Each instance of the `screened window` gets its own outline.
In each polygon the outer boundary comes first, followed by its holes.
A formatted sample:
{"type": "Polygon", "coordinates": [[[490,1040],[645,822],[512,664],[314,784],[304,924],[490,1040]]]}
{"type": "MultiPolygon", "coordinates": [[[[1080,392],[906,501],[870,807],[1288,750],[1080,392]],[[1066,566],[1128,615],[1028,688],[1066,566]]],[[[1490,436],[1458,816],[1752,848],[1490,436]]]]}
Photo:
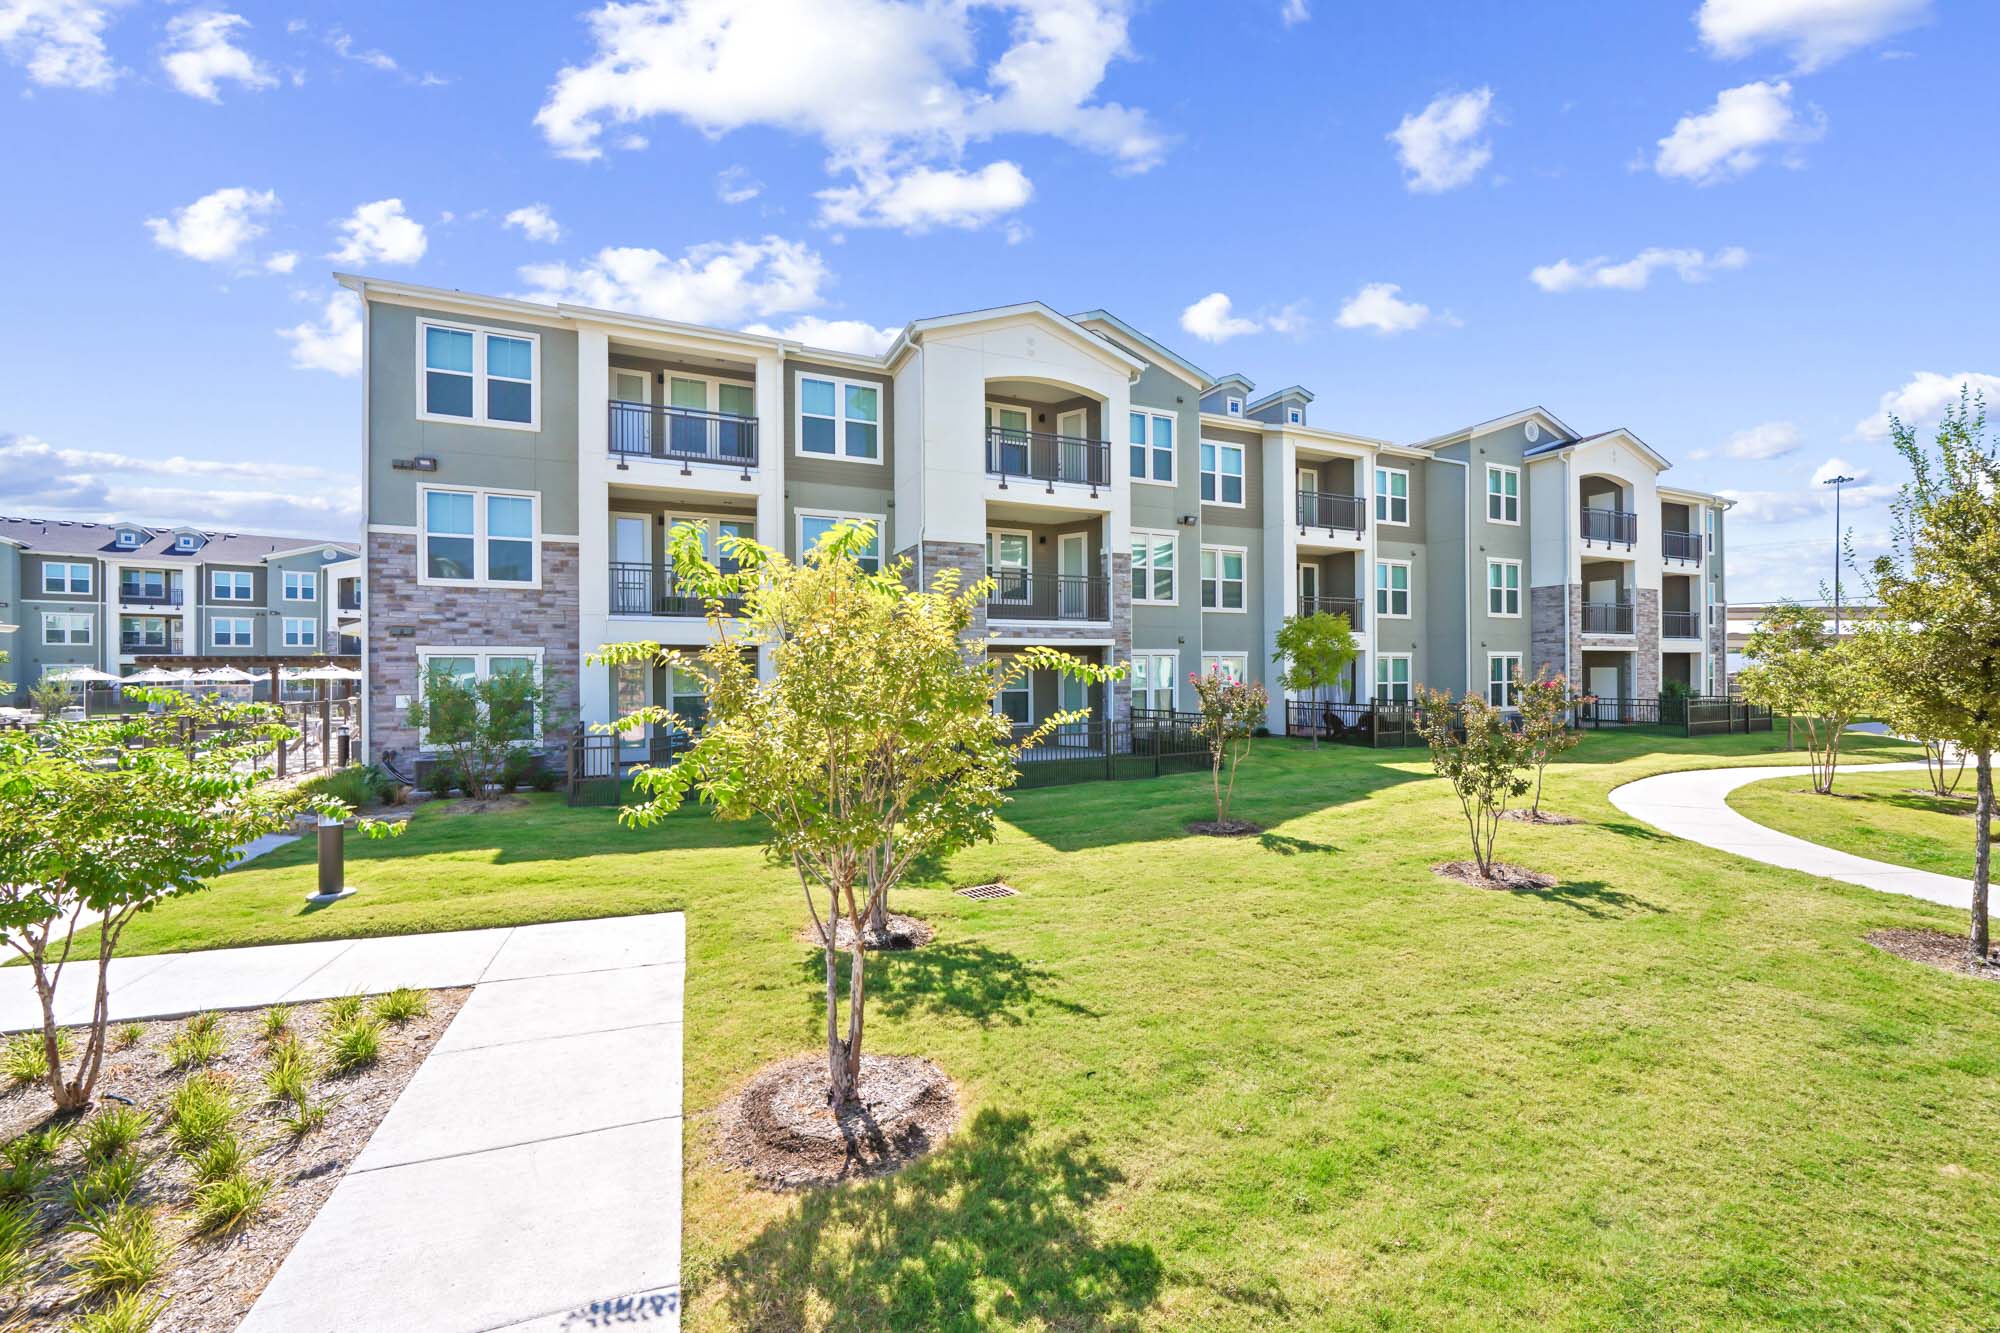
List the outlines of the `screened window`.
{"type": "Polygon", "coordinates": [[[802,454],[879,462],[880,389],[877,385],[813,376],[799,377],[798,451],[802,454]]]}
{"type": "Polygon", "coordinates": [[[1403,469],[1376,468],[1375,514],[1378,522],[1406,525],[1409,521],[1409,473],[1403,469]]]}
{"type": "Polygon", "coordinates": [[[1409,562],[1377,561],[1376,566],[1376,610],[1378,615],[1404,617],[1410,616],[1410,580],[1411,568],[1409,562]]]}
{"type": "Polygon", "coordinates": [[[44,613],[42,618],[43,636],[42,640],[45,645],[87,645],[93,641],[93,620],[90,615],[77,613],[44,613]]]}
{"type": "Polygon", "coordinates": [[[317,628],[315,622],[308,618],[285,617],[283,621],[283,644],[288,647],[311,647],[317,643],[317,628]]]}
{"type": "Polygon", "coordinates": [[[1204,609],[1236,611],[1245,609],[1245,576],[1246,554],[1240,549],[1204,547],[1202,553],[1202,604],[1204,609]]]}
{"type": "Polygon", "coordinates": [[[1136,653],[1132,662],[1132,706],[1136,709],[1171,711],[1174,705],[1177,665],[1176,653],[1136,653]]]}
{"type": "Polygon", "coordinates": [[[538,339],[531,335],[425,322],[421,324],[421,417],[517,427],[533,427],[538,420],[538,339]]]}
{"type": "Polygon", "coordinates": [[[1487,564],[1489,605],[1489,615],[1505,617],[1519,617],[1521,613],[1521,562],[1514,560],[1489,560],[1487,564]]]}
{"type": "Polygon", "coordinates": [[[1171,532],[1133,530],[1132,580],[1134,603],[1169,604],[1177,601],[1176,573],[1177,561],[1177,535],[1171,532]]]}
{"type": "Polygon", "coordinates": [[[42,567],[43,592],[47,593],[70,594],[89,594],[92,589],[92,567],[86,563],[45,562],[42,567]]]}
{"type": "Polygon", "coordinates": [[[1206,502],[1241,506],[1244,502],[1244,453],[1241,446],[1204,442],[1200,446],[1201,480],[1201,499],[1206,502]]]}
{"type": "Polygon", "coordinates": [[[811,513],[801,511],[798,516],[799,536],[798,554],[801,559],[817,545],[840,522],[850,519],[864,519],[873,522],[873,531],[857,562],[865,571],[874,572],[879,569],[883,521],[882,516],[857,514],[811,513]]]}
{"type": "Polygon", "coordinates": [[[1488,509],[1488,520],[1517,525],[1520,521],[1519,500],[1520,472],[1518,468],[1489,464],[1486,470],[1488,509]]]}
{"type": "Polygon", "coordinates": [[[249,647],[252,643],[252,620],[242,617],[217,617],[212,623],[212,643],[218,647],[249,647]]]}
{"type": "Polygon", "coordinates": [[[1386,654],[1376,657],[1375,696],[1383,701],[1403,703],[1411,699],[1411,657],[1406,654],[1386,654]]]}
{"type": "Polygon", "coordinates": [[[286,600],[315,600],[317,596],[317,573],[313,571],[286,571],[283,576],[283,595],[286,600]]]}
{"type": "Polygon", "coordinates": [[[533,585],[538,577],[538,522],[535,496],[427,488],[423,492],[423,561],[424,581],[533,585]]]}
{"type": "Polygon", "coordinates": [[[211,599],[217,601],[249,601],[252,597],[252,574],[244,571],[211,571],[211,599]]]}
{"type": "Polygon", "coordinates": [[[1129,435],[1131,458],[1131,475],[1133,480],[1171,483],[1173,479],[1174,435],[1174,418],[1170,415],[1134,411],[1129,414],[1129,435]]]}

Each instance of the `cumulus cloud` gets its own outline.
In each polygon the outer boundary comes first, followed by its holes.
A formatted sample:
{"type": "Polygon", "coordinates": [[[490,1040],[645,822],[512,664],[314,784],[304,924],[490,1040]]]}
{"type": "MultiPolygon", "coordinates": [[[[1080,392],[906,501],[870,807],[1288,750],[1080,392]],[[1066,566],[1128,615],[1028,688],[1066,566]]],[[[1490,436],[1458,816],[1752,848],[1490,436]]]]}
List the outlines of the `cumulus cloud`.
{"type": "Polygon", "coordinates": [[[1795,451],[1801,442],[1799,428],[1791,421],[1770,421],[1732,434],[1723,446],[1722,451],[1727,457],[1747,461],[1766,461],[1787,455],[1795,451]]]}
{"type": "Polygon", "coordinates": [[[1871,469],[1834,456],[1819,464],[1802,485],[1784,489],[1756,490],[1721,489],[1718,493],[1737,502],[1731,520],[1758,523],[1781,523],[1834,513],[1836,489],[1829,483],[1834,476],[1845,476],[1853,479],[1840,488],[1839,504],[1843,515],[1863,513],[1897,496],[1899,485],[1875,481],[1871,469]]]}
{"type": "Polygon", "coordinates": [[[182,93],[212,102],[220,102],[219,85],[227,80],[250,90],[262,90],[277,86],[277,77],[232,39],[251,25],[241,15],[213,10],[193,10],[170,17],[165,27],[169,46],[159,62],[173,84],[182,93]]]}
{"type": "Polygon", "coordinates": [[[353,293],[343,289],[328,296],[317,320],[310,320],[279,331],[279,336],[291,345],[291,360],[295,368],[327,371],[343,377],[353,377],[361,372],[363,343],[360,299],[353,293]]]}
{"type": "Polygon", "coordinates": [[[1400,285],[1391,283],[1371,283],[1363,286],[1343,305],[1335,320],[1341,328],[1366,329],[1385,336],[1416,329],[1432,319],[1432,310],[1426,305],[1399,298],[1400,285]]]}
{"type": "Polygon", "coordinates": [[[828,320],[815,316],[802,316],[780,327],[762,323],[747,325],[745,331],[799,342],[807,346],[864,355],[879,355],[893,343],[899,332],[898,328],[873,326],[859,320],[828,320]]]}
{"type": "Polygon", "coordinates": [[[1651,247],[1628,260],[1616,261],[1601,256],[1577,263],[1565,258],[1530,270],[1530,279],[1545,292],[1557,293],[1586,288],[1637,290],[1645,289],[1655,271],[1670,268],[1683,282],[1701,282],[1719,271],[1741,268],[1748,262],[1748,252],[1740,247],[1727,247],[1711,256],[1700,250],[1651,247]]]}
{"type": "Polygon", "coordinates": [[[1887,441],[1892,437],[1891,417],[1897,418],[1913,428],[1936,422],[1947,407],[1958,403],[1963,388],[1975,395],[1984,395],[1988,403],[2000,408],[2000,375],[1969,371],[1951,375],[1921,370],[1898,388],[1881,395],[1876,412],[1856,423],[1853,434],[1862,440],[1887,441]]]}
{"type": "Polygon", "coordinates": [[[327,257],[338,262],[355,265],[375,263],[396,264],[413,263],[422,258],[428,246],[424,226],[405,214],[403,202],[398,197],[361,204],[347,217],[336,224],[342,235],[341,245],[327,257]]]}
{"type": "Polygon", "coordinates": [[[123,72],[108,54],[103,37],[112,12],[123,0],[0,0],[0,52],[13,64],[24,69],[30,82],[41,87],[100,91],[110,88],[123,72]]]}
{"type": "Polygon", "coordinates": [[[243,265],[250,262],[252,243],[268,229],[258,220],[276,210],[280,204],[274,190],[256,191],[240,187],[225,187],[204,196],[190,204],[172,210],[168,216],[147,219],[145,223],[156,245],[195,260],[214,264],[243,265]]]}
{"type": "Polygon", "coordinates": [[[1288,28],[1307,21],[1311,17],[1308,0],[1282,0],[1280,12],[1281,23],[1288,28]]]}
{"type": "Polygon", "coordinates": [[[717,174],[717,196],[723,202],[729,204],[740,204],[755,198],[763,191],[763,183],[753,177],[746,168],[740,165],[732,165],[717,174]]]}
{"type": "Polygon", "coordinates": [[[524,266],[519,274],[528,287],[523,299],[553,303],[565,302],[694,323],[736,327],[747,320],[805,311],[821,304],[832,276],[821,256],[805,244],[770,235],[758,240],[698,244],[673,257],[650,247],[607,247],[581,263],[556,262],[524,266]]]}
{"type": "Polygon", "coordinates": [[[1397,145],[1397,159],[1408,174],[1404,183],[1411,192],[1442,192],[1470,183],[1492,158],[1491,144],[1484,136],[1493,117],[1491,88],[1483,87],[1466,93],[1438,95],[1421,112],[1406,116],[1387,137],[1397,145]]]}
{"type": "Polygon", "coordinates": [[[1260,321],[1233,315],[1231,297],[1219,291],[1209,294],[1186,307],[1180,317],[1180,326],[1184,331],[1207,342],[1220,343],[1235,337],[1260,331],[1264,327],[1260,321]]]}
{"type": "Polygon", "coordinates": [[[1859,48],[1928,20],[1931,10],[1930,0],[1705,0],[1694,18],[1703,44],[1717,58],[1738,59],[1765,48],[1787,49],[1800,73],[1819,68],[1859,48]]]}
{"type": "Polygon", "coordinates": [[[855,184],[819,191],[816,197],[821,201],[820,221],[827,226],[894,227],[916,235],[939,226],[973,230],[1024,206],[1033,195],[1032,183],[1017,164],[1000,160],[975,171],[917,166],[899,173],[862,169],[855,184]]]}
{"type": "Polygon", "coordinates": [[[1682,117],[1669,135],[1659,140],[1654,166],[1659,175],[1708,186],[1741,176],[1758,167],[1773,148],[1788,151],[1787,165],[1797,165],[1796,148],[1824,136],[1826,118],[1815,110],[1808,119],[1801,119],[1791,105],[1792,86],[1788,81],[1759,82],[1722,91],[1709,111],[1682,117]]]}
{"type": "Polygon", "coordinates": [[[545,204],[536,203],[515,209],[506,214],[502,226],[517,228],[531,241],[555,244],[561,239],[562,230],[545,204]]]}

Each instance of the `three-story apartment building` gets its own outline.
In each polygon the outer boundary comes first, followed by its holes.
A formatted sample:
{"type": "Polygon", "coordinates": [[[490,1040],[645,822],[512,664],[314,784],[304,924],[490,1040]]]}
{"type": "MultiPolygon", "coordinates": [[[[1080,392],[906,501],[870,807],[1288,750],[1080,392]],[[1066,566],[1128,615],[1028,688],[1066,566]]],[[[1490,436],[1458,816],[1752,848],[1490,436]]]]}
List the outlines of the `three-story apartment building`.
{"type": "MultiPolygon", "coordinates": [[[[363,300],[367,753],[423,749],[405,717],[428,672],[542,671],[558,686],[560,709],[598,723],[649,700],[697,714],[695,682],[666,671],[588,665],[596,648],[628,639],[695,647],[708,637],[701,604],[676,586],[666,534],[692,523],[713,553],[738,533],[798,556],[843,517],[874,521],[879,559],[907,557],[924,584],[943,567],[996,580],[977,632],[995,654],[1043,643],[1132,670],[1101,690],[1051,676],[1025,681],[1001,706],[1021,721],[1082,705],[1105,717],[1192,705],[1190,674],[1208,670],[1270,681],[1275,636],[1285,616],[1318,609],[1348,613],[1363,653],[1339,692],[1348,699],[1407,698],[1416,684],[1505,692],[1508,671],[1548,663],[1609,698],[1656,692],[1665,679],[1720,689],[1723,500],[1662,485],[1667,462],[1626,430],[1584,437],[1538,408],[1407,446],[1311,424],[1312,393],[1298,385],[1262,395],[1241,375],[1214,376],[1103,310],[1065,316],[1037,302],[916,320],[879,356],[834,352],[784,340],[570,305],[547,305],[342,275],[363,300]]],[[[1283,693],[1274,689],[1271,726],[1285,725],[1283,693]]]]}

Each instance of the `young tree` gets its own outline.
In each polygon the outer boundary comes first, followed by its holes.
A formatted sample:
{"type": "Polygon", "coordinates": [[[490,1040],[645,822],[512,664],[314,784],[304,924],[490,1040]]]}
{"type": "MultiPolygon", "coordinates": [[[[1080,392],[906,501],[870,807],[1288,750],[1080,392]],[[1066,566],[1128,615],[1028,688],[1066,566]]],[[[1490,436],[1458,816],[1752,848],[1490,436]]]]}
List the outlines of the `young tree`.
{"type": "MultiPolygon", "coordinates": [[[[1337,683],[1359,652],[1347,615],[1316,613],[1285,618],[1278,632],[1272,661],[1284,663],[1279,685],[1288,691],[1304,694],[1318,702],[1323,690],[1337,683]]],[[[1314,747],[1318,747],[1320,728],[1316,723],[1312,731],[1314,747]]]]}
{"type": "Polygon", "coordinates": [[[45,677],[28,691],[30,705],[40,712],[45,722],[52,721],[68,706],[70,698],[70,687],[64,682],[45,677]]]}
{"type": "Polygon", "coordinates": [[[1483,879],[1493,878],[1493,848],[1501,820],[1510,800],[1528,790],[1527,768],[1533,763],[1527,740],[1512,729],[1504,712],[1474,692],[1456,700],[1449,692],[1422,688],[1415,724],[1428,745],[1435,771],[1453,787],[1466,821],[1476,863],[1483,879]]]}
{"type": "MultiPolygon", "coordinates": [[[[644,642],[606,647],[594,661],[675,665],[700,676],[707,703],[704,728],[674,767],[640,769],[633,782],[645,799],[621,809],[621,821],[636,828],[654,825],[693,794],[725,819],[760,818],[766,847],[797,874],[824,949],[828,1103],[840,1110],[857,1099],[862,1068],[867,922],[885,918],[888,896],[914,861],[991,839],[1021,752],[1087,713],[1057,712],[1017,740],[998,704],[1000,692],[1032,670],[1052,670],[1095,683],[1120,674],[1041,647],[992,658],[981,643],[965,639],[992,581],[963,588],[957,570],[940,571],[928,592],[909,588],[907,559],[871,573],[860,561],[873,542],[872,524],[845,521],[796,564],[750,539],[724,538],[728,572],[709,563],[691,527],[669,538],[677,579],[709,604],[712,641],[693,659],[644,642]],[[848,975],[845,1035],[840,1020],[837,964],[841,921],[847,923],[848,975]],[[743,612],[731,621],[720,613],[721,598],[743,598],[743,612]],[[768,654],[769,674],[760,679],[750,649],[768,654]]],[[[669,709],[651,705],[600,729],[680,725],[669,709]]]]}
{"type": "Polygon", "coordinates": [[[421,693],[410,703],[406,716],[409,725],[422,731],[427,746],[447,753],[459,785],[471,799],[487,799],[497,785],[508,759],[536,734],[538,718],[545,735],[560,725],[553,713],[554,689],[531,669],[497,672],[482,681],[460,676],[438,663],[425,676],[421,693]]]}
{"type": "Polygon", "coordinates": [[[1857,636],[1867,644],[1863,652],[1875,675],[1879,709],[1892,734],[1918,742],[1923,747],[1927,781],[1933,794],[1942,799],[1953,798],[1964,775],[1969,753],[1953,741],[1949,733],[1956,731],[1954,709],[1937,707],[1937,699],[1929,692],[1904,688],[1914,669],[1920,671],[1925,646],[1913,627],[1892,621],[1883,613],[1862,624],[1857,636]]]}
{"type": "Polygon", "coordinates": [[[1264,719],[1269,703],[1268,693],[1261,684],[1235,681],[1218,672],[1194,673],[1191,678],[1198,702],[1198,717],[1193,729],[1207,740],[1211,756],[1211,774],[1218,832],[1230,829],[1229,811],[1237,768],[1249,751],[1255,731],[1264,719]],[[1226,761],[1228,766],[1228,779],[1225,785],[1221,774],[1226,761]]]}
{"type": "Polygon", "coordinates": [[[1893,440],[1912,472],[1893,508],[1893,550],[1873,563],[1873,580],[1883,619],[1897,627],[1882,643],[1893,656],[1891,688],[1898,710],[1921,720],[1917,730],[1973,754],[1976,775],[1975,866],[1969,947],[1972,960],[1984,966],[1990,946],[1988,913],[1991,873],[1991,822],[1994,802],[1993,751],[2000,742],[2000,459],[1987,439],[1984,402],[1962,390],[1960,400],[1938,424],[1934,446],[1926,449],[1900,420],[1893,421],[1893,440]]]}
{"type": "Polygon", "coordinates": [[[1815,792],[1832,793],[1845,727],[1875,701],[1874,676],[1860,639],[1834,640],[1820,614],[1790,602],[1780,602],[1760,621],[1745,645],[1749,663],[1737,675],[1743,696],[1749,701],[1802,719],[1815,792]]]}
{"type": "Polygon", "coordinates": [[[1571,694],[1566,678],[1560,674],[1551,674],[1544,665],[1532,679],[1525,678],[1517,667],[1513,676],[1517,710],[1521,719],[1521,737],[1534,770],[1533,796],[1527,818],[1532,822],[1541,820],[1539,805],[1546,765],[1552,759],[1574,748],[1580,742],[1581,736],[1570,724],[1571,712],[1578,699],[1571,694]]]}

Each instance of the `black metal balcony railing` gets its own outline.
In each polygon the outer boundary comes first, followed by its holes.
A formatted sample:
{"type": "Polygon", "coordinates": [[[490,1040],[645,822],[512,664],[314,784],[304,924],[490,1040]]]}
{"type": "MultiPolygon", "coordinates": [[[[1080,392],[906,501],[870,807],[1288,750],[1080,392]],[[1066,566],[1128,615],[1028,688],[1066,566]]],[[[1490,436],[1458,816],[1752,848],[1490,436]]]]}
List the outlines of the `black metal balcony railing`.
{"type": "Polygon", "coordinates": [[[360,611],[362,604],[360,592],[356,591],[349,593],[343,593],[338,596],[336,606],[338,611],[360,611]]]}
{"type": "Polygon", "coordinates": [[[1009,478],[1025,478],[1043,483],[1051,489],[1056,481],[1090,486],[1093,491],[1109,484],[1109,442],[1046,432],[1024,431],[993,427],[988,429],[986,449],[986,471],[999,477],[1004,488],[1009,478]]]}
{"type": "Polygon", "coordinates": [[[121,652],[140,652],[144,651],[177,653],[181,651],[182,642],[179,637],[153,633],[126,631],[120,634],[121,652]]]}
{"type": "Polygon", "coordinates": [[[1582,632],[1588,634],[1633,634],[1633,604],[1628,601],[1611,603],[1588,602],[1582,605],[1583,621],[1582,632]]]}
{"type": "Polygon", "coordinates": [[[715,463],[748,469],[757,465],[758,443],[758,418],[725,413],[613,399],[609,404],[609,452],[615,456],[640,456],[673,461],[715,463]]]}
{"type": "Polygon", "coordinates": [[[1348,617],[1350,628],[1360,629],[1362,602],[1357,598],[1328,596],[1299,596],[1298,601],[1298,615],[1324,614],[1331,615],[1344,615],[1348,617]]]}
{"type": "Polygon", "coordinates": [[[1109,579],[1103,576],[1037,574],[1017,569],[988,569],[988,574],[997,584],[987,606],[989,620],[1086,621],[1110,621],[1109,579]]]}
{"type": "Polygon", "coordinates": [[[1687,611],[1667,611],[1662,613],[1662,634],[1664,638],[1675,639],[1699,639],[1701,635],[1701,616],[1699,612],[1687,611]]]}
{"type": "Polygon", "coordinates": [[[1581,535],[1586,542],[1601,542],[1631,546],[1636,544],[1637,532],[1637,514],[1628,511],[1584,506],[1581,511],[1581,535]]]}
{"type": "MultiPolygon", "coordinates": [[[[681,589],[670,570],[663,577],[649,564],[613,562],[610,566],[610,613],[617,615],[643,615],[700,617],[706,614],[706,601],[681,589]]],[[[721,598],[725,614],[740,614],[743,608],[743,598],[721,598]]]]}
{"type": "Polygon", "coordinates": [[[139,585],[120,585],[120,602],[131,605],[181,606],[183,598],[183,590],[179,588],[162,588],[139,585]]]}
{"type": "Polygon", "coordinates": [[[1703,554],[1702,534],[1668,529],[1662,532],[1663,556],[1668,560],[1699,561],[1703,554]]]}
{"type": "Polygon", "coordinates": [[[1300,491],[1297,497],[1297,521],[1301,529],[1314,528],[1350,531],[1359,534],[1365,529],[1367,506],[1364,497],[1317,491],[1300,491]]]}

